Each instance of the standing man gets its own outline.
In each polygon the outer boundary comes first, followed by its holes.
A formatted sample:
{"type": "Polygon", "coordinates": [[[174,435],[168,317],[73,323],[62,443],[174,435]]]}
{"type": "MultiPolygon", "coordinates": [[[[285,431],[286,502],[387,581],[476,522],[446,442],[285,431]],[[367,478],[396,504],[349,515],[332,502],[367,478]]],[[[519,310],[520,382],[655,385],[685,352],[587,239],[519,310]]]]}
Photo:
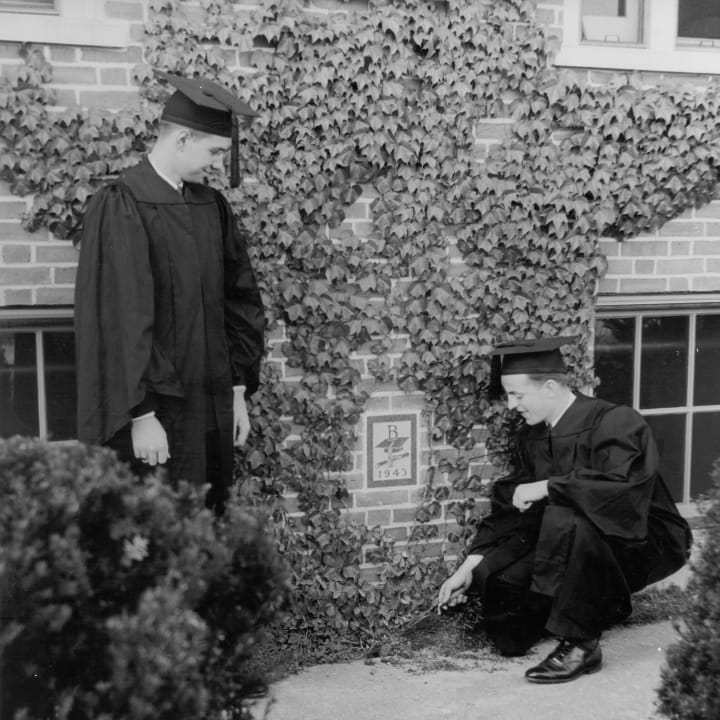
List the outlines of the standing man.
{"type": "Polygon", "coordinates": [[[231,187],[239,184],[237,153],[238,118],[247,122],[255,115],[249,107],[216,82],[157,73],[176,88],[162,110],[157,141],[147,157],[99,190],[89,203],[84,223],[75,293],[75,318],[78,378],[78,438],[85,442],[110,446],[141,475],[166,465],[171,480],[211,485],[206,499],[208,506],[221,513],[232,479],[234,447],[244,444],[250,428],[246,400],[258,387],[260,360],[264,350],[265,313],[243,238],[226,198],[204,183],[206,170],[223,170],[227,150],[231,150],[231,187]]]}
{"type": "Polygon", "coordinates": [[[493,483],[490,514],[482,520],[465,561],[440,588],[438,602],[440,609],[463,602],[469,589],[480,592],[487,632],[503,655],[524,655],[545,631],[557,636],[559,643],[546,659],[525,673],[527,680],[537,683],[562,683],[601,669],[602,657],[599,641],[602,631],[631,614],[631,594],[679,569],[687,560],[692,539],[688,524],[680,515],[659,472],[658,453],[648,425],[635,410],[576,393],[568,387],[564,362],[559,348],[575,338],[549,338],[499,346],[494,352],[490,386],[502,384],[509,406],[525,419],[515,443],[514,473],[493,483]]]}

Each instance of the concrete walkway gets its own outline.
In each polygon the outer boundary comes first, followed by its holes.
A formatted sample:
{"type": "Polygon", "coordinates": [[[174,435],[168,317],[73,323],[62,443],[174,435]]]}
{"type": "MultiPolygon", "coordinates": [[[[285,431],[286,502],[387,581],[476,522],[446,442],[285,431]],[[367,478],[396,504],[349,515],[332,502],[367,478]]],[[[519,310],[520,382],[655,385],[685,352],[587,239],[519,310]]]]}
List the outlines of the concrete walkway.
{"type": "Polygon", "coordinates": [[[555,646],[552,640],[544,640],[525,658],[504,659],[488,652],[464,653],[458,658],[423,657],[422,653],[410,659],[388,662],[374,660],[312,667],[272,685],[270,698],[252,712],[265,720],[438,720],[444,718],[455,720],[660,720],[655,712],[656,692],[666,648],[677,638],[670,622],[645,626],[618,627],[608,632],[602,639],[604,662],[602,671],[564,684],[547,686],[528,683],[523,676],[525,669],[543,658],[555,646]]]}

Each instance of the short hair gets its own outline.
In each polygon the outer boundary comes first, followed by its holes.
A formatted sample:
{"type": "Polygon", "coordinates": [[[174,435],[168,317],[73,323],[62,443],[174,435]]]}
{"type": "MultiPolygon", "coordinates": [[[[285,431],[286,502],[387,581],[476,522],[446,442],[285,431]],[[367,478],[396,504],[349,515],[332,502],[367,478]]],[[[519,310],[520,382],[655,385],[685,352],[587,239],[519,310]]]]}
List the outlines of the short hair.
{"type": "Polygon", "coordinates": [[[205,137],[209,135],[208,133],[190,128],[183,125],[165,120],[160,120],[158,126],[158,137],[163,137],[174,131],[181,129],[187,131],[191,137],[198,138],[205,137]]]}
{"type": "Polygon", "coordinates": [[[569,385],[568,376],[564,373],[541,373],[537,374],[528,374],[528,379],[532,382],[538,385],[543,385],[546,381],[551,380],[555,381],[558,385],[567,387],[569,385]]]}

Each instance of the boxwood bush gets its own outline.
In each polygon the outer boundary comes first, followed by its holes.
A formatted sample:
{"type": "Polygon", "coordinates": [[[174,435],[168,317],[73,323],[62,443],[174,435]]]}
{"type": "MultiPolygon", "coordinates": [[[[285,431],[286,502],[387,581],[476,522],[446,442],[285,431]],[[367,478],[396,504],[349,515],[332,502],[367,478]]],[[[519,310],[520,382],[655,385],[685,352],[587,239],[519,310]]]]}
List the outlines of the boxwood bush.
{"type": "Polygon", "coordinates": [[[216,717],[222,710],[227,718],[243,716],[242,701],[259,679],[250,674],[252,647],[260,628],[276,616],[286,597],[285,571],[272,539],[266,536],[261,519],[232,504],[221,521],[204,508],[202,492],[186,485],[173,490],[162,476],[139,481],[110,451],[78,445],[65,446],[17,437],[0,443],[0,664],[2,694],[0,717],[16,720],[126,720],[216,717]]]}
{"type": "Polygon", "coordinates": [[[678,624],[679,640],[668,649],[666,664],[662,670],[660,687],[658,691],[660,712],[673,720],[708,720],[720,718],[720,461],[715,463],[714,476],[715,488],[707,502],[704,515],[704,537],[697,559],[693,562],[692,571],[687,588],[688,606],[683,618],[678,624]]]}

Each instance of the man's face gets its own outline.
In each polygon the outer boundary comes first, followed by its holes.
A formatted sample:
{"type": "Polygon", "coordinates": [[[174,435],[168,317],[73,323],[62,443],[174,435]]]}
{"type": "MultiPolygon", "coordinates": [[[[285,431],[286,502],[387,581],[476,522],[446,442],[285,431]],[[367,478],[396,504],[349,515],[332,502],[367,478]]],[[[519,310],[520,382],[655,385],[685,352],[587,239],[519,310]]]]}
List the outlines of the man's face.
{"type": "Polygon", "coordinates": [[[514,409],[524,418],[528,425],[534,425],[548,420],[552,411],[552,399],[547,382],[540,384],[529,379],[528,375],[520,374],[516,375],[503,375],[501,379],[503,387],[507,395],[507,402],[509,409],[514,409]]]}
{"type": "Polygon", "coordinates": [[[177,158],[181,177],[183,181],[202,182],[205,173],[212,169],[219,172],[224,170],[225,156],[231,145],[230,138],[206,134],[187,134],[180,145],[177,158]]]}

